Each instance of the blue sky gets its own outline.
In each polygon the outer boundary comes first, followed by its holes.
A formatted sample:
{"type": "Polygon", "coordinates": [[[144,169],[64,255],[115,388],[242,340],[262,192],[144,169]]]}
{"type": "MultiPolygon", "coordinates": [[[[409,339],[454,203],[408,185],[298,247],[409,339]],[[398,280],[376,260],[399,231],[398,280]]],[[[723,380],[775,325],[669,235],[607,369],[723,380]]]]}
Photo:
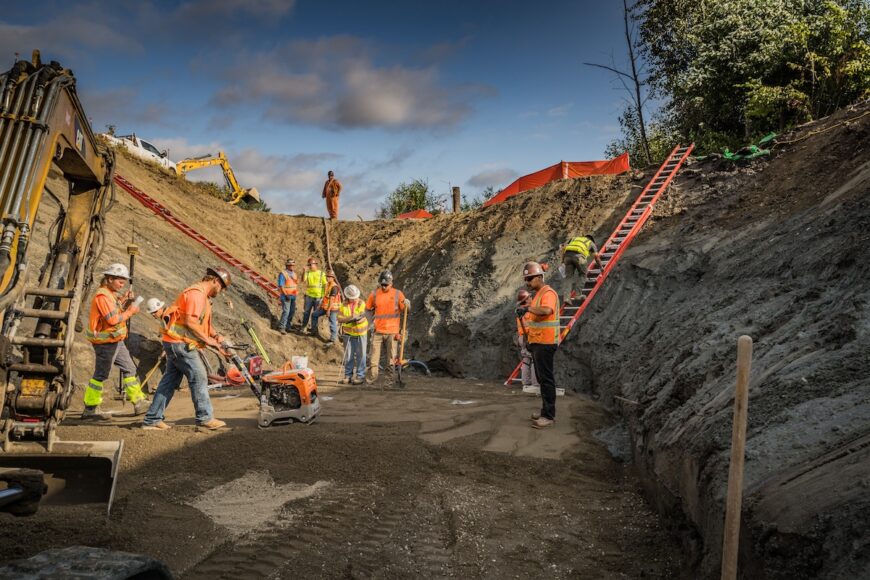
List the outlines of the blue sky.
{"type": "MultiPolygon", "coordinates": [[[[5,69],[18,51],[25,58],[33,48],[41,48],[44,60],[58,60],[76,73],[81,100],[97,132],[112,123],[122,135],[132,131],[170,150],[171,160],[225,150],[244,188],[256,186],[275,211],[325,216],[319,190],[330,168],[344,184],[341,217],[371,217],[384,196],[402,182],[425,178],[437,193],[447,193],[451,184],[473,198],[486,186],[504,187],[516,177],[558,162],[601,159],[605,145],[618,134],[617,120],[625,97],[608,72],[583,66],[584,61],[625,64],[621,1],[497,2],[493,1],[385,2],[333,2],[261,0],[206,0],[145,2],[16,2],[5,6],[0,21],[0,54],[5,69]]],[[[219,175],[206,171],[190,173],[191,178],[219,181],[219,175]]]]}

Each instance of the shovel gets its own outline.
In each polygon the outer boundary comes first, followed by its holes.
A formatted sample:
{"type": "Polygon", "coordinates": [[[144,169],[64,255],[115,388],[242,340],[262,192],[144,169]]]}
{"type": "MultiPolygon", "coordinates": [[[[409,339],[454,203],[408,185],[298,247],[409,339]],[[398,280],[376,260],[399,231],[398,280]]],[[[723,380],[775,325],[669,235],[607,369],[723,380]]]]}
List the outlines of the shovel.
{"type": "Polygon", "coordinates": [[[405,363],[404,358],[404,348],[407,336],[407,323],[408,309],[406,306],[403,313],[403,318],[400,336],[400,349],[398,358],[396,362],[397,383],[401,387],[405,387],[402,376],[402,370],[405,363]]]}

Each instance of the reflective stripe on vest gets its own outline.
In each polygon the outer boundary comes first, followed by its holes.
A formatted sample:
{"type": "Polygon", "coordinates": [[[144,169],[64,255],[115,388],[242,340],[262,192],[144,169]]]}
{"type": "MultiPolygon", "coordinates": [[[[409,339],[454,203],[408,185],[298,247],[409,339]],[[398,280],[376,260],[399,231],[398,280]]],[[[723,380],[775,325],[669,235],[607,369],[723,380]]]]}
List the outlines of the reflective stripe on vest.
{"type": "Polygon", "coordinates": [[[328,312],[334,311],[338,311],[341,306],[341,295],[340,290],[333,296],[330,295],[333,288],[338,288],[338,285],[334,283],[328,283],[325,293],[325,295],[321,305],[322,309],[328,312]]]}
{"type": "Polygon", "coordinates": [[[124,320],[114,325],[109,324],[106,319],[118,315],[120,311],[120,307],[118,303],[117,296],[111,291],[104,287],[100,287],[97,291],[92,302],[89,317],[89,324],[84,334],[87,340],[94,344],[103,344],[117,342],[126,339],[128,330],[124,320]],[[113,310],[105,316],[101,315],[96,305],[96,300],[99,295],[109,297],[115,305],[113,310]]]}
{"type": "MultiPolygon", "coordinates": [[[[194,285],[185,290],[176,300],[171,309],[168,327],[165,331],[165,334],[174,339],[180,340],[197,348],[201,348],[205,345],[181,320],[183,315],[179,309],[179,302],[187,291],[196,290],[205,293],[205,291],[200,285],[194,285]]],[[[202,313],[198,319],[198,324],[202,325],[206,324],[210,321],[211,305],[206,294],[205,306],[202,313]]]]}
{"type": "Polygon", "coordinates": [[[579,254],[584,258],[588,258],[592,244],[592,240],[585,236],[579,236],[571,239],[564,251],[571,251],[579,254]]]}
{"type": "MultiPolygon", "coordinates": [[[[533,314],[526,324],[527,328],[529,342],[540,344],[558,344],[559,330],[559,317],[558,298],[557,296],[556,305],[551,314],[546,316],[543,320],[535,320],[538,316],[533,314]]],[[[540,307],[543,296],[546,292],[551,292],[556,295],[555,291],[547,285],[536,293],[531,305],[533,307],[540,307]]]]}
{"type": "Polygon", "coordinates": [[[341,317],[361,317],[359,322],[348,322],[342,323],[342,329],[345,334],[351,336],[364,336],[368,330],[368,321],[364,315],[365,310],[365,303],[359,300],[352,310],[349,304],[341,305],[340,310],[341,317]]]}
{"type": "Polygon", "coordinates": [[[283,295],[288,296],[293,296],[297,295],[298,291],[296,279],[289,271],[286,270],[282,272],[284,279],[284,283],[280,289],[283,295]]]}
{"type": "Polygon", "coordinates": [[[306,286],[305,295],[314,298],[322,298],[324,295],[324,290],[327,282],[325,274],[321,269],[317,271],[309,271],[304,275],[304,279],[306,286]]]}

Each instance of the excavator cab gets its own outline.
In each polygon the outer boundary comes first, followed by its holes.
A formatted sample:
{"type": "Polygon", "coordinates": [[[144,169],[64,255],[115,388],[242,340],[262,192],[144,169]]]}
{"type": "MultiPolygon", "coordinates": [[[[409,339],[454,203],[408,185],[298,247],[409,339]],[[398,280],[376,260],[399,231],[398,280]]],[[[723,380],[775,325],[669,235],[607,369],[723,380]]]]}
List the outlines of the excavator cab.
{"type": "MultiPolygon", "coordinates": [[[[0,77],[0,282],[0,482],[27,469],[42,472],[47,492],[46,501],[53,503],[106,503],[110,509],[123,442],[119,441],[59,441],[56,429],[64,418],[74,392],[70,354],[82,302],[88,294],[92,272],[102,250],[105,217],[112,204],[113,154],[98,143],[76,94],[74,75],[56,62],[42,63],[36,50],[31,61],[19,60],[0,77]],[[42,222],[53,223],[47,232],[37,232],[48,240],[48,254],[35,256],[29,243],[38,213],[42,222]],[[62,176],[67,192],[51,191],[46,185],[50,170],[62,176]]],[[[7,500],[17,494],[6,487],[7,500]]]]}

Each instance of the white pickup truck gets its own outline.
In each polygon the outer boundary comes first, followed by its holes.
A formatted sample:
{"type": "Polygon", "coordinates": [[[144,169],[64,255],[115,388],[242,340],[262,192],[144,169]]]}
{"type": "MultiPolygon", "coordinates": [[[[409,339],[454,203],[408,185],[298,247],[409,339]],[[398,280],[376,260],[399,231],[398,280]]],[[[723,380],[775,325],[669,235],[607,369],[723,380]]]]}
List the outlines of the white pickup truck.
{"type": "Polygon", "coordinates": [[[136,156],[146,160],[155,162],[166,169],[174,172],[176,169],[176,163],[168,159],[166,151],[160,151],[153,144],[141,139],[134,133],[130,135],[117,136],[110,133],[105,133],[100,135],[105,138],[108,143],[124,147],[131,153],[136,156]]]}

